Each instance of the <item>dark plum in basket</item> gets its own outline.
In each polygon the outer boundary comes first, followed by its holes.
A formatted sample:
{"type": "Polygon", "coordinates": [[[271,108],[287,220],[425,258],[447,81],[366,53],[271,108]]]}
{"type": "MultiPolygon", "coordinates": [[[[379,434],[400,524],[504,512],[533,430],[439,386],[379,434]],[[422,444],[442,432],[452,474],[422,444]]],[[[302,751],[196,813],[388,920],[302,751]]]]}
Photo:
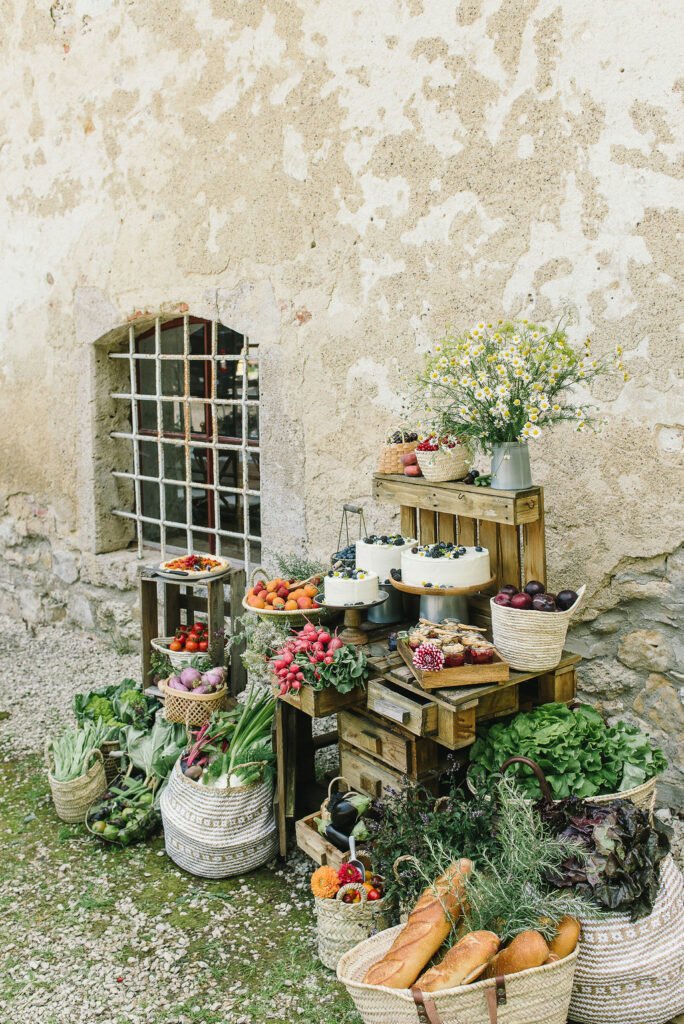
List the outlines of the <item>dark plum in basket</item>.
{"type": "Polygon", "coordinates": [[[524,610],[529,610],[533,608],[533,599],[529,594],[523,593],[516,593],[511,597],[510,602],[511,607],[524,610]]]}
{"type": "Polygon", "coordinates": [[[556,604],[559,610],[565,611],[572,607],[576,602],[578,598],[578,594],[574,591],[569,589],[559,592],[556,598],[556,604]]]}
{"type": "Polygon", "coordinates": [[[545,589],[544,584],[539,581],[531,580],[524,586],[524,592],[528,594],[534,598],[535,596],[544,594],[545,589]]]}
{"type": "Polygon", "coordinates": [[[507,594],[512,597],[518,593],[518,589],[514,585],[510,584],[506,584],[501,587],[499,593],[503,594],[507,594]]]}

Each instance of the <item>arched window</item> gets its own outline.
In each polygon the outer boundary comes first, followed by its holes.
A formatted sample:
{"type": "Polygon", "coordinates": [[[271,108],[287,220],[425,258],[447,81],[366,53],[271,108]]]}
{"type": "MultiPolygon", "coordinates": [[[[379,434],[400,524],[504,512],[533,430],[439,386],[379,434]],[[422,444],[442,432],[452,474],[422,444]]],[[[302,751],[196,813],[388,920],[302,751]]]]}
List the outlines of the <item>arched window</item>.
{"type": "Polygon", "coordinates": [[[260,561],[259,351],[246,337],[217,322],[188,316],[165,322],[158,318],[151,329],[129,330],[128,351],[110,353],[111,359],[128,361],[129,388],[111,396],[130,405],[130,431],[117,431],[111,435],[132,443],[132,469],[115,471],[113,475],[133,482],[134,509],[117,509],[114,513],[135,522],[139,553],[145,545],[161,546],[163,558],[168,550],[206,551],[238,559],[248,566],[260,561]]]}

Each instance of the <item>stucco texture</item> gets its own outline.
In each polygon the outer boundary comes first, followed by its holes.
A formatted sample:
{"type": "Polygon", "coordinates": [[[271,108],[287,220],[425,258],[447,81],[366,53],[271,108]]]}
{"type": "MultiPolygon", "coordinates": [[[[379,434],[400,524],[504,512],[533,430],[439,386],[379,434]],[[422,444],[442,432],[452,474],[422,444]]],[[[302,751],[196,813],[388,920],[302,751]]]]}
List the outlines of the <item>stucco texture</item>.
{"type": "MultiPolygon", "coordinates": [[[[551,585],[588,583],[590,616],[620,601],[612,582],[621,565],[668,556],[681,540],[683,401],[677,383],[682,361],[684,184],[681,44],[684,10],[679,0],[591,2],[587,0],[428,0],[212,2],[208,0],[66,0],[32,5],[10,0],[4,6],[2,46],[2,300],[5,318],[0,365],[2,490],[8,497],[2,529],[11,553],[36,536],[47,575],[54,546],[80,560],[115,545],[102,539],[107,506],[106,418],[98,405],[98,350],[130,320],[187,310],[249,333],[262,346],[265,549],[299,546],[329,554],[343,500],[364,502],[369,526],[387,527],[392,510],[372,507],[369,488],[378,444],[400,415],[404,379],[414,374],[420,354],[447,324],[469,326],[478,319],[517,314],[543,320],[572,305],[578,337],[590,334],[599,355],[621,342],[631,380],[609,379],[596,391],[598,412],[608,420],[599,437],[556,430],[533,449],[533,480],[545,486],[551,585]]],[[[676,671],[665,680],[676,704],[676,671]]]]}

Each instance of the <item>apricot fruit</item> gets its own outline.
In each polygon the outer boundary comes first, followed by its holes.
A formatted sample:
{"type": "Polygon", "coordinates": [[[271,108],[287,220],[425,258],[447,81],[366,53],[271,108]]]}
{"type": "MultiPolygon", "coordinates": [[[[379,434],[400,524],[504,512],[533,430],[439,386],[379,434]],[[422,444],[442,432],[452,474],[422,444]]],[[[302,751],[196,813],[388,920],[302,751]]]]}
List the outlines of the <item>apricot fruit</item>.
{"type": "Polygon", "coordinates": [[[313,603],[310,597],[305,595],[301,596],[297,599],[297,604],[299,609],[309,609],[313,607],[313,603]]]}

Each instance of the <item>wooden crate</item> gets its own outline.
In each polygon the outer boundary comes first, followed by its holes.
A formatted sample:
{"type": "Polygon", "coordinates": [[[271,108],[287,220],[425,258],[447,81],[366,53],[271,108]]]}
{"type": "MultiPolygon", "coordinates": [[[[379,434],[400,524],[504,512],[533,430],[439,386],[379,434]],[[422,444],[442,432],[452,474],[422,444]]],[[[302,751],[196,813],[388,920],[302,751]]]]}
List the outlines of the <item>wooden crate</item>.
{"type": "Polygon", "coordinates": [[[415,779],[438,767],[439,759],[439,748],[433,740],[416,736],[398,726],[388,723],[387,720],[365,709],[361,711],[343,711],[338,714],[338,731],[339,739],[360,750],[369,753],[387,765],[415,779]]]}
{"type": "Polygon", "coordinates": [[[438,733],[438,713],[436,703],[421,692],[407,693],[385,678],[379,676],[369,680],[367,694],[367,708],[391,722],[401,725],[407,730],[417,736],[428,736],[438,733]]]}
{"type": "MultiPolygon", "coordinates": [[[[317,864],[330,866],[337,870],[349,858],[349,854],[338,849],[323,836],[319,834],[314,819],[320,815],[316,812],[295,821],[295,834],[297,846],[317,864]]],[[[367,844],[360,844],[357,852],[362,853],[367,850],[367,844]]]]}
{"type": "Polygon", "coordinates": [[[469,486],[458,482],[432,483],[420,477],[388,476],[375,474],[373,494],[378,501],[400,504],[401,532],[406,536],[416,537],[425,544],[441,540],[461,543],[469,547],[478,542],[489,549],[492,569],[497,588],[510,582],[519,588],[529,579],[537,579],[546,584],[546,566],[543,489],[539,487],[516,491],[507,491],[469,486]]]}
{"type": "Polygon", "coordinates": [[[399,640],[397,646],[397,650],[419,684],[426,691],[453,687],[489,684],[497,682],[503,682],[509,678],[509,666],[495,649],[493,662],[487,664],[473,665],[465,664],[459,667],[447,668],[434,672],[421,670],[413,665],[413,652],[405,641],[399,640]]]}
{"type": "MultiPolygon", "coordinates": [[[[340,740],[340,772],[354,789],[364,793],[373,798],[379,798],[391,790],[397,792],[404,788],[406,777],[403,773],[396,771],[369,754],[364,753],[340,740]]],[[[438,787],[438,772],[430,772],[420,777],[420,781],[429,789],[437,793],[438,787]]]]}
{"type": "Polygon", "coordinates": [[[283,701],[312,718],[325,717],[347,707],[365,703],[366,693],[364,687],[357,687],[347,693],[343,694],[331,687],[320,690],[314,690],[309,684],[304,684],[298,692],[292,691],[283,695],[278,695],[278,699],[283,701]]]}
{"type": "MultiPolygon", "coordinates": [[[[438,743],[454,751],[468,746],[475,741],[477,721],[509,714],[518,709],[515,704],[518,700],[520,709],[558,700],[569,703],[575,696],[575,666],[580,660],[579,656],[565,652],[555,671],[538,676],[532,673],[511,672],[508,680],[501,683],[430,691],[429,701],[437,707],[437,731],[430,736],[438,743]],[[517,697],[504,697],[509,688],[516,691],[517,697]]],[[[379,677],[373,680],[373,694],[384,688],[390,700],[397,701],[397,696],[403,696],[407,701],[426,700],[427,696],[420,687],[398,652],[384,656],[371,658],[370,662],[379,677]]],[[[378,706],[372,695],[369,683],[369,706],[379,714],[384,714],[384,705],[378,706]]]]}

